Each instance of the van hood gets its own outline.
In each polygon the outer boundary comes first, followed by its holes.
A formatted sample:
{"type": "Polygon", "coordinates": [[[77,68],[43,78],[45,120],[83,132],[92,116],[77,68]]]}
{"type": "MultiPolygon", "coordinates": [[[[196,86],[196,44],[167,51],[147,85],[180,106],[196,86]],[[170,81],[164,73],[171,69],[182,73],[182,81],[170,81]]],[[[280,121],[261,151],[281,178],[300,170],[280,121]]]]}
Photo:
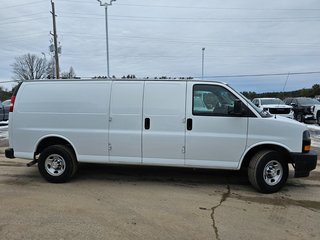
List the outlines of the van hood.
{"type": "Polygon", "coordinates": [[[295,125],[300,128],[302,128],[306,130],[308,130],[308,129],[305,124],[304,124],[293,119],[292,119],[278,115],[274,114],[276,115],[271,115],[273,116],[268,119],[276,121],[283,123],[289,124],[291,125],[295,125]]]}
{"type": "Polygon", "coordinates": [[[264,104],[266,105],[261,105],[261,107],[266,108],[288,108],[292,109],[292,106],[281,104],[264,104]]]}

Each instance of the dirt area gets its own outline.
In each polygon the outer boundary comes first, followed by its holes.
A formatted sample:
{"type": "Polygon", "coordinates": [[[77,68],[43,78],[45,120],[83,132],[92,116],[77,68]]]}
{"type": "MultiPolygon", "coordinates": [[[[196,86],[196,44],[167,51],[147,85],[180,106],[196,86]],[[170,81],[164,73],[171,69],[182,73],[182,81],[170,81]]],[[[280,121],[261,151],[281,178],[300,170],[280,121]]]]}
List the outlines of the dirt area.
{"type": "Polygon", "coordinates": [[[279,193],[266,195],[257,193],[250,185],[244,172],[164,168],[109,166],[81,164],[79,173],[72,182],[64,184],[49,184],[40,177],[36,166],[25,168],[26,160],[4,158],[2,146],[0,154],[0,239],[99,239],[166,239],[219,239],[292,239],[320,239],[320,160],[316,170],[312,172],[309,178],[294,179],[292,170],[287,184],[279,193]]]}

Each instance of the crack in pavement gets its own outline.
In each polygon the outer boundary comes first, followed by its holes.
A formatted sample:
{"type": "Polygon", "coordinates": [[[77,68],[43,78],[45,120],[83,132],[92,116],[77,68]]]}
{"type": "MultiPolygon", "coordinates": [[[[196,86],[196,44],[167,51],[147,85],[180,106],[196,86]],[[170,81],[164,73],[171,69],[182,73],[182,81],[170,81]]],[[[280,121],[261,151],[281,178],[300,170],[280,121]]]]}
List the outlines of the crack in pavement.
{"type": "Polygon", "coordinates": [[[230,191],[230,186],[228,183],[227,188],[227,192],[223,193],[220,201],[219,204],[211,208],[212,212],[211,213],[211,218],[213,223],[212,227],[213,226],[214,231],[215,235],[215,239],[217,240],[221,240],[219,235],[218,228],[217,229],[214,213],[215,215],[215,210],[222,205],[223,201],[224,203],[230,195],[231,189],[230,191]]]}

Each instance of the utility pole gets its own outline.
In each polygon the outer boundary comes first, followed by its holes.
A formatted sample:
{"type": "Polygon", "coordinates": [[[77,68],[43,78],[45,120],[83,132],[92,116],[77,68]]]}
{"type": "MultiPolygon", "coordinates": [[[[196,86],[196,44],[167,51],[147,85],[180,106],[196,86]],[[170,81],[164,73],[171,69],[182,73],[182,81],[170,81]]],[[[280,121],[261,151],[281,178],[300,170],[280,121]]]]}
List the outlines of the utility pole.
{"type": "Polygon", "coordinates": [[[204,73],[204,54],[205,48],[202,48],[202,79],[203,81],[204,73]]]}
{"type": "Polygon", "coordinates": [[[55,8],[53,0],[51,0],[52,10],[51,12],[53,21],[53,34],[51,33],[52,37],[53,35],[54,42],[55,62],[56,78],[58,79],[60,78],[59,71],[59,64],[58,47],[57,38],[56,25],[56,21],[55,8]]]}
{"type": "Polygon", "coordinates": [[[102,3],[102,0],[96,0],[101,4],[99,5],[105,7],[105,17],[106,33],[106,49],[107,65],[107,77],[110,78],[112,77],[110,77],[109,68],[109,52],[108,35],[108,6],[111,6],[113,1],[114,2],[117,0],[110,0],[109,4],[108,2],[102,3]]]}

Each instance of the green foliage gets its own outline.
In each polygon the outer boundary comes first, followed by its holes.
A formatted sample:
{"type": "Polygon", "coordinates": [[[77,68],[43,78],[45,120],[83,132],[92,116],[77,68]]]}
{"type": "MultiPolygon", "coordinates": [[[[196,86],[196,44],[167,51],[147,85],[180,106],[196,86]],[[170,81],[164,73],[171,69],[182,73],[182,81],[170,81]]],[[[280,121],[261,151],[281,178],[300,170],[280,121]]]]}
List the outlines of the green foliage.
{"type": "Polygon", "coordinates": [[[4,90],[1,86],[0,89],[0,100],[3,101],[10,99],[12,95],[12,91],[8,91],[4,90]]]}

